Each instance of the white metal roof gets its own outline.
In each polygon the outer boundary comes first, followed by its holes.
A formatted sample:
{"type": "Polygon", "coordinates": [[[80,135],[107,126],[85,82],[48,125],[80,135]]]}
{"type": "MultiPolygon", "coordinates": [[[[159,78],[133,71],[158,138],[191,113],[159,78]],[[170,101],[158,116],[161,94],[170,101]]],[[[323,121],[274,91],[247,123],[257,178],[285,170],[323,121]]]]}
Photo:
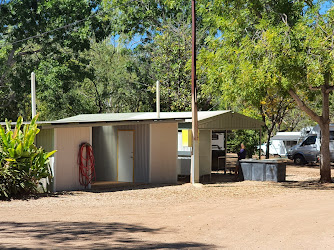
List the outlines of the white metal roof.
{"type": "MultiPolygon", "coordinates": [[[[109,122],[130,121],[134,121],[155,120],[164,120],[187,119],[192,119],[192,112],[160,112],[160,117],[158,117],[156,112],[138,112],[136,113],[116,113],[94,114],[83,114],[71,117],[58,120],[51,123],[81,123],[104,122],[109,122]]],[[[201,120],[225,113],[229,112],[231,111],[199,111],[198,114],[198,119],[201,120]]]]}
{"type": "MultiPolygon", "coordinates": [[[[148,122],[170,121],[182,123],[184,122],[191,123],[192,112],[160,112],[160,117],[158,117],[156,112],[140,112],[136,113],[116,113],[94,114],[84,114],[71,117],[51,122],[52,125],[77,124],[107,123],[118,123],[148,122]]],[[[236,129],[260,129],[264,122],[236,113],[230,110],[222,110],[220,111],[199,111],[198,113],[199,129],[227,130],[236,129]]]]}
{"type": "MultiPolygon", "coordinates": [[[[191,128],[191,124],[192,112],[160,112],[160,116],[159,119],[156,112],[138,112],[136,113],[116,113],[94,114],[84,114],[58,120],[54,121],[38,121],[37,124],[44,127],[48,127],[91,126],[124,125],[126,124],[143,123],[170,122],[179,122],[179,127],[186,128],[191,128]]],[[[223,130],[252,129],[261,129],[263,122],[229,110],[223,110],[219,111],[198,111],[198,123],[199,129],[223,130]]],[[[3,121],[0,125],[6,125],[3,121]]],[[[16,122],[12,122],[12,126],[16,124],[16,122]]]]}

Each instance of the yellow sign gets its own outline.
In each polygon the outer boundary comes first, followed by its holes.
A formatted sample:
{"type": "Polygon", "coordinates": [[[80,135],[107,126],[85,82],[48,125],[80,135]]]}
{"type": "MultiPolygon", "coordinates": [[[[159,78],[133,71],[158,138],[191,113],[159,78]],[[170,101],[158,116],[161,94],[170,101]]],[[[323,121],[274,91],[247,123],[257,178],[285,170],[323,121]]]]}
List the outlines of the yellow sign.
{"type": "Polygon", "coordinates": [[[192,147],[192,130],[188,130],[190,129],[186,130],[182,130],[182,146],[185,146],[192,147]]]}

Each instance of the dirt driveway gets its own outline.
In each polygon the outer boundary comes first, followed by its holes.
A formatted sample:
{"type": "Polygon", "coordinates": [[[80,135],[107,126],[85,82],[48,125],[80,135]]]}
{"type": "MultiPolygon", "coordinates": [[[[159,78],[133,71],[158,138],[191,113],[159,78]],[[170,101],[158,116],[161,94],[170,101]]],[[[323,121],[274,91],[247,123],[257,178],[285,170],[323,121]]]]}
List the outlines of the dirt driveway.
{"type": "MultiPolygon", "coordinates": [[[[170,186],[162,186],[142,185],[110,188],[106,190],[102,188],[93,192],[73,192],[30,200],[15,200],[8,202],[0,201],[0,248],[25,249],[135,249],[298,249],[334,249],[334,184],[319,185],[316,181],[320,172],[316,166],[299,167],[287,166],[287,183],[269,183],[245,181],[236,183],[228,181],[230,177],[221,175],[228,182],[200,185],[196,187],[189,184],[170,186]]],[[[214,178],[220,178],[217,174],[214,178]]]]}

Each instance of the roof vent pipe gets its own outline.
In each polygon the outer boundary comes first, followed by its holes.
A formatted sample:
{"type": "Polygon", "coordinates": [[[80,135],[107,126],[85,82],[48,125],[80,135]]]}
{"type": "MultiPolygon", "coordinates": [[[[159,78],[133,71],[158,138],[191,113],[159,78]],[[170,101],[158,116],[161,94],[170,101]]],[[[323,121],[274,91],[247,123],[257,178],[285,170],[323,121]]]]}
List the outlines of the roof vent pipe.
{"type": "Polygon", "coordinates": [[[36,96],[35,79],[35,74],[33,71],[31,74],[31,97],[32,113],[32,120],[36,115],[36,96]]]}
{"type": "Polygon", "coordinates": [[[157,118],[160,118],[160,83],[158,80],[156,83],[156,106],[157,118]]]}

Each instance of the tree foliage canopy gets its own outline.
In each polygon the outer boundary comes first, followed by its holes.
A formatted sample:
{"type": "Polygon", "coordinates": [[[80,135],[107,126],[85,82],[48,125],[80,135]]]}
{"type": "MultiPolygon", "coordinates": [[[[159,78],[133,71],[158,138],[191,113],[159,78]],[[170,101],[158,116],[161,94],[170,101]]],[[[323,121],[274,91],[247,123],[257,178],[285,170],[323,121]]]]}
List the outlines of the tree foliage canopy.
{"type": "Polygon", "coordinates": [[[291,99],[316,122],[320,125],[322,132],[321,157],[321,181],[331,181],[330,173],[329,144],[329,94],[333,88],[333,23],[334,5],[330,5],[325,10],[321,9],[322,4],[329,1],[268,1],[264,0],[248,1],[239,0],[239,1],[220,0],[207,3],[202,9],[209,13],[205,21],[207,25],[213,27],[213,33],[208,40],[209,46],[201,55],[202,59],[211,81],[218,81],[221,91],[232,92],[233,95],[260,105],[265,102],[272,93],[280,94],[283,101],[291,99]],[[312,108],[311,102],[319,100],[323,101],[321,111],[312,108]],[[218,38],[216,29],[220,31],[218,38]]]}
{"type": "MultiPolygon", "coordinates": [[[[0,102],[1,106],[0,113],[1,117],[16,118],[18,114],[29,115],[29,89],[30,91],[29,79],[30,73],[40,67],[47,67],[50,71],[57,72],[58,78],[63,78],[64,83],[70,77],[81,80],[77,77],[82,75],[80,64],[77,59],[80,51],[90,48],[90,39],[94,36],[96,40],[102,40],[110,31],[102,19],[102,15],[99,15],[100,9],[99,1],[88,1],[84,0],[74,1],[63,0],[57,1],[53,0],[49,1],[27,0],[20,1],[14,0],[2,2],[0,6],[0,88],[1,95],[0,102]],[[54,66],[59,69],[53,69],[54,66]]],[[[63,93],[67,92],[66,86],[72,84],[70,79],[64,86],[63,93]]]]}

